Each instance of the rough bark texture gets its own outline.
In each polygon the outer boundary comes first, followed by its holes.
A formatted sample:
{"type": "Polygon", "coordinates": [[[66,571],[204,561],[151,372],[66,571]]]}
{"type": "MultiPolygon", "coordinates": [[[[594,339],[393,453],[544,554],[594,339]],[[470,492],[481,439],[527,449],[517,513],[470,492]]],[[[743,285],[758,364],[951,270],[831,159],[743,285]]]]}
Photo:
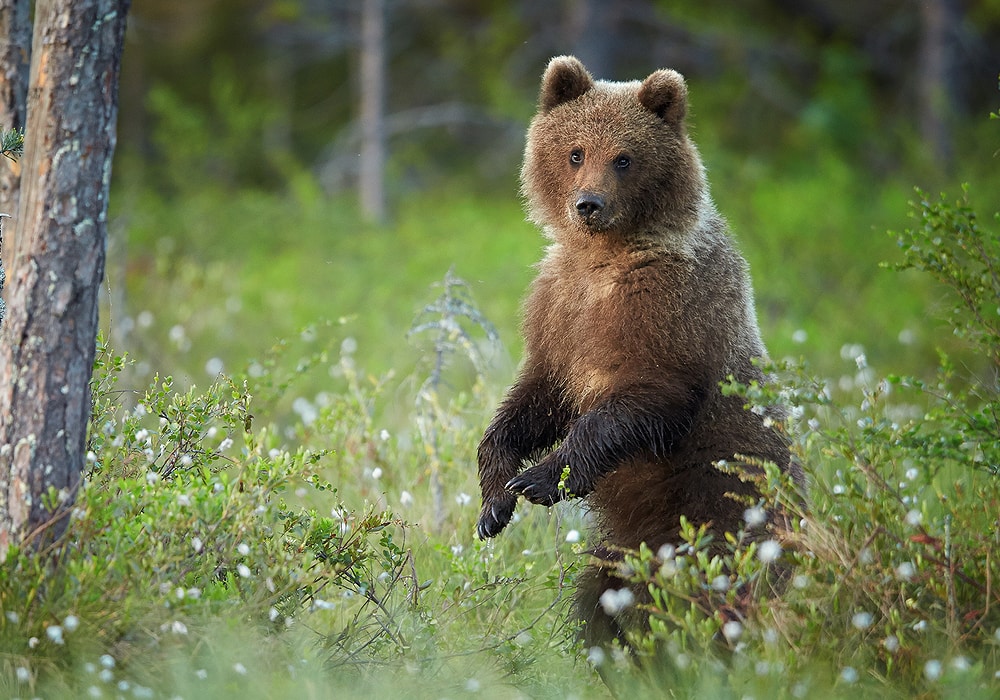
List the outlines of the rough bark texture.
{"type": "MultiPolygon", "coordinates": [[[[31,28],[29,13],[30,0],[8,0],[0,4],[0,130],[23,129],[25,124],[30,52],[31,28]]],[[[19,196],[20,164],[3,157],[0,161],[0,215],[5,214],[12,217],[16,214],[19,196]]],[[[0,294],[4,286],[5,271],[12,253],[15,236],[15,223],[13,219],[0,216],[0,294]]],[[[0,326],[4,316],[4,303],[0,298],[0,326]]]]}
{"type": "Polygon", "coordinates": [[[84,463],[85,435],[90,406],[89,383],[95,351],[99,289],[104,270],[109,180],[116,133],[118,78],[129,0],[37,0],[18,222],[19,239],[8,273],[8,315],[0,334],[0,562],[5,558],[9,546],[36,532],[56,533],[62,528],[60,514],[72,501],[84,463]]]}

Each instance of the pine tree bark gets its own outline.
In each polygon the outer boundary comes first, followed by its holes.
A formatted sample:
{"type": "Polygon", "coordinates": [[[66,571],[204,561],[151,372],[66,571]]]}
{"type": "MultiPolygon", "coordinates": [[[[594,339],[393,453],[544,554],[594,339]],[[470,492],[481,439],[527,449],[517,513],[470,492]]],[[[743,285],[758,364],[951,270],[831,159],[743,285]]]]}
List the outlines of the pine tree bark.
{"type": "Polygon", "coordinates": [[[109,183],[116,133],[120,63],[129,0],[37,0],[32,51],[18,221],[18,242],[7,273],[8,314],[0,333],[0,562],[6,558],[8,547],[33,537],[37,543],[60,532],[82,474],[90,398],[89,385],[94,357],[98,315],[98,293],[104,272],[109,183]]]}

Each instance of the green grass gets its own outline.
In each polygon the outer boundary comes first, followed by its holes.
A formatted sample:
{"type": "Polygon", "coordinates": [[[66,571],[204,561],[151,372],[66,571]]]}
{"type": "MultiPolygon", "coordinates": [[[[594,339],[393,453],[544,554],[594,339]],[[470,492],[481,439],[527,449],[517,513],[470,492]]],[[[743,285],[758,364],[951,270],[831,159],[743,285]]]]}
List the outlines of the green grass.
{"type": "MultiPolygon", "coordinates": [[[[397,198],[391,224],[364,226],[347,197],[325,198],[308,174],[292,173],[286,192],[229,191],[198,180],[172,197],[117,183],[105,329],[130,363],[99,354],[87,479],[67,535],[43,558],[15,552],[0,572],[0,697],[326,697],[342,694],[382,697],[607,698],[608,692],[577,643],[569,606],[573,577],[586,560],[586,514],[573,503],[546,509],[523,506],[502,536],[486,545],[473,538],[479,502],[474,448],[520,357],[519,306],[545,242],[525,219],[514,191],[486,196],[459,185],[397,198]],[[456,342],[456,364],[418,400],[442,340],[407,333],[421,309],[438,297],[448,269],[468,282],[480,314],[494,324],[507,351],[498,351],[470,319],[457,319],[492,362],[478,370],[456,342]]],[[[623,574],[673,594],[657,599],[645,670],[624,672],[621,697],[732,697],[995,697],[1000,685],[1000,630],[996,387],[971,373],[1000,341],[988,331],[984,347],[956,338],[949,281],[959,278],[955,256],[938,263],[944,276],[880,268],[906,255],[886,229],[906,229],[912,176],[869,174],[824,147],[771,160],[727,158],[710,145],[705,150],[716,201],[751,265],[764,335],[774,357],[807,357],[809,368],[785,367],[778,395],[748,397],[790,404],[794,447],[810,475],[809,509],[780,542],[793,575],[781,596],[751,605],[739,640],[726,640],[717,610],[763,574],[756,546],[738,532],[724,558],[711,559],[696,532],[675,559],[639,552],[623,574]],[[938,346],[953,354],[952,364],[939,368],[938,346]]],[[[994,161],[970,157],[961,172],[973,174],[972,204],[997,188],[994,161]]],[[[963,225],[961,213],[945,207],[936,213],[948,231],[963,225]]],[[[782,500],[782,484],[772,475],[767,498],[782,500]]],[[[996,222],[984,219],[983,236],[995,246],[996,222]]]]}

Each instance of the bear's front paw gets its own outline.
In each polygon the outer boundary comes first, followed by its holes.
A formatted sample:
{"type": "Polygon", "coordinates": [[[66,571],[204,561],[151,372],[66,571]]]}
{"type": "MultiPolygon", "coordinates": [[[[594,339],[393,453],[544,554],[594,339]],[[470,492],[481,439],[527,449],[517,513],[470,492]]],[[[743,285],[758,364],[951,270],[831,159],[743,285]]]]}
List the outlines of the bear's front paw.
{"type": "Polygon", "coordinates": [[[517,494],[507,493],[497,498],[485,500],[477,526],[477,535],[482,541],[498,535],[509,522],[517,503],[517,494]]]}
{"type": "Polygon", "coordinates": [[[551,506],[564,498],[565,494],[560,492],[559,485],[561,474],[557,474],[550,468],[542,463],[528,469],[512,479],[507,483],[506,488],[515,493],[523,496],[529,501],[538,505],[551,506]]]}

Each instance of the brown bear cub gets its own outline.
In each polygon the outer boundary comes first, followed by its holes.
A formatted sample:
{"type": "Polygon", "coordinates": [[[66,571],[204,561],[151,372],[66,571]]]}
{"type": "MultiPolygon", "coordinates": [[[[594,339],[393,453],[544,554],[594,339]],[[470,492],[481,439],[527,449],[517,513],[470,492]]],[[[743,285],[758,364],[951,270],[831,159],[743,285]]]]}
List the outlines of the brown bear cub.
{"type": "MultiPolygon", "coordinates": [[[[680,73],[660,69],[641,82],[596,82],[577,58],[557,57],[548,64],[542,82],[538,111],[529,128],[521,178],[529,216],[551,240],[525,306],[526,357],[516,384],[510,389],[479,445],[478,456],[483,505],[477,531],[480,538],[495,537],[510,521],[519,496],[547,507],[567,497],[588,497],[602,543],[595,553],[607,559],[645,543],[655,552],[664,543],[677,542],[680,515],[696,524],[711,523],[716,533],[738,530],[745,507],[726,493],[754,494],[752,486],[712,465],[740,454],[771,461],[802,479],[783,439],[761,415],[745,410],[743,398],[724,396],[719,385],[731,375],[743,384],[766,379],[752,360],[766,356],[758,328],[746,263],[729,240],[726,223],[713,206],[699,154],[685,131],[686,85],[680,73]]],[[[587,643],[597,644],[622,635],[621,622],[605,616],[598,603],[602,591],[624,584],[594,564],[581,577],[577,598],[587,643]]]]}

